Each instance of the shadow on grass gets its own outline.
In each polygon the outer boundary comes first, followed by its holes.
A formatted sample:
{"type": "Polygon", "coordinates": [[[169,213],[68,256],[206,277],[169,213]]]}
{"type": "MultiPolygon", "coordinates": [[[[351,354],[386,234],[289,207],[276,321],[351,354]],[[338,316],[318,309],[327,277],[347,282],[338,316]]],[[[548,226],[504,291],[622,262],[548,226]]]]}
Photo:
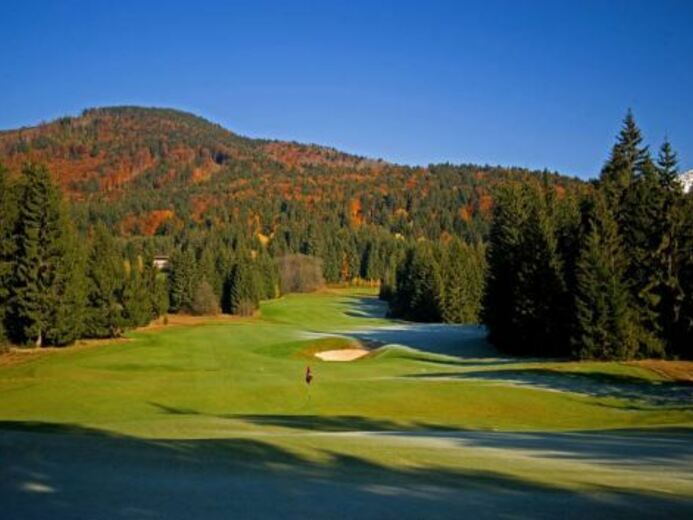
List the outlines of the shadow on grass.
{"type": "Polygon", "coordinates": [[[388,303],[373,297],[361,297],[351,296],[340,299],[340,303],[346,303],[351,308],[345,314],[351,317],[374,319],[381,319],[386,317],[388,309],[388,303]]]}
{"type": "Polygon", "coordinates": [[[563,432],[488,432],[468,431],[460,434],[460,439],[468,446],[509,450],[509,452],[517,450],[529,451],[542,458],[574,460],[587,460],[598,463],[645,467],[656,466],[670,470],[677,466],[689,472],[691,459],[693,458],[693,428],[683,427],[670,427],[666,428],[593,430],[563,432]]]}
{"type": "Polygon", "coordinates": [[[469,430],[422,422],[401,423],[390,420],[346,415],[332,416],[272,414],[235,414],[219,415],[203,414],[189,410],[154,404],[165,413],[177,415],[205,415],[224,419],[239,420],[262,426],[273,426],[310,432],[347,433],[400,437],[427,438],[452,441],[467,446],[513,450],[529,450],[543,454],[549,458],[582,459],[614,461],[625,464],[645,464],[649,463],[682,464],[688,465],[693,457],[693,428],[679,427],[640,429],[591,430],[567,432],[506,432],[469,430]]]}
{"type": "Polygon", "coordinates": [[[446,372],[419,374],[411,374],[404,377],[428,379],[465,379],[498,381],[557,391],[577,393],[598,397],[612,397],[637,401],[649,406],[663,406],[687,408],[693,408],[693,385],[678,382],[654,381],[625,374],[613,374],[597,372],[575,372],[559,371],[546,368],[524,368],[520,369],[481,370],[461,372],[446,372]]]}
{"type": "Polygon", "coordinates": [[[343,334],[361,340],[369,340],[384,344],[393,344],[406,346],[423,352],[453,356],[464,358],[499,358],[499,352],[486,341],[486,328],[475,325],[415,323],[403,322],[398,324],[362,329],[351,330],[343,334]]]}
{"type": "Polygon", "coordinates": [[[0,427],[0,453],[4,462],[0,468],[0,499],[5,514],[12,518],[185,518],[274,517],[366,518],[399,517],[423,518],[498,517],[529,518],[595,514],[635,517],[654,511],[670,518],[690,514],[691,502],[679,497],[594,486],[591,492],[566,489],[558,486],[524,479],[499,470],[453,469],[434,466],[390,467],[345,452],[316,448],[317,459],[275,444],[254,439],[216,439],[182,440],[138,439],[70,425],[63,426],[32,422],[1,422],[0,427]]]}
{"type": "Polygon", "coordinates": [[[332,432],[374,432],[407,431],[458,431],[458,429],[446,426],[419,422],[411,423],[403,423],[389,420],[348,415],[326,416],[308,414],[304,415],[276,414],[213,414],[201,412],[190,409],[150,402],[148,403],[167,415],[189,415],[211,417],[223,419],[239,420],[262,426],[272,426],[309,431],[332,432]]]}

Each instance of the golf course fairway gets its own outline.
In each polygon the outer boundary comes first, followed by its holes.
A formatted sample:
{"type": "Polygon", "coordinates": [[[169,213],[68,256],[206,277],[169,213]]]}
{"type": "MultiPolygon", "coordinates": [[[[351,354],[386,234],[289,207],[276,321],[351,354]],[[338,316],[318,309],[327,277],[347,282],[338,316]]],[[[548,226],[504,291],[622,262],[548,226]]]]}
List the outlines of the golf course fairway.
{"type": "Polygon", "coordinates": [[[693,387],[633,364],[550,361],[505,357],[486,343],[484,328],[473,326],[404,323],[384,318],[386,307],[367,289],[337,289],[263,302],[260,315],[252,318],[217,317],[184,324],[157,325],[127,334],[125,339],[41,352],[15,352],[0,364],[0,504],[5,518],[458,518],[473,518],[638,517],[693,517],[693,387]],[[366,349],[369,354],[349,362],[320,361],[314,354],[341,349],[366,349]],[[303,377],[309,364],[315,378],[309,386],[303,377]]]}

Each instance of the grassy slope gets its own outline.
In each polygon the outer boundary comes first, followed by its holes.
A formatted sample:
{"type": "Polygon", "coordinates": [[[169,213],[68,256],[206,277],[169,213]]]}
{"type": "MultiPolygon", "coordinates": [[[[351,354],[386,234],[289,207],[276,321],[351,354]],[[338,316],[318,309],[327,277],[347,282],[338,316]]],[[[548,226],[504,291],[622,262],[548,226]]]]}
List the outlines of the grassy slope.
{"type": "MultiPolygon", "coordinates": [[[[628,399],[633,393],[619,391],[623,382],[628,389],[655,386],[659,377],[646,369],[614,363],[585,364],[471,360],[400,350],[343,365],[310,360],[317,378],[309,393],[301,377],[307,361],[296,353],[312,347],[303,331],[341,331],[354,326],[385,324],[385,320],[345,315],[360,295],[294,295],[264,305],[261,319],[132,333],[132,341],[78,351],[56,353],[0,371],[0,418],[60,422],[152,437],[194,437],[224,434],[224,430],[268,429],[290,422],[285,416],[302,415],[324,417],[352,416],[354,430],[445,428],[546,430],[633,427],[653,425],[691,424],[692,410],[673,401],[664,407],[655,394],[636,401],[628,399]],[[614,388],[594,397],[591,390],[610,385],[614,388]],[[260,415],[275,415],[280,418],[261,420],[260,415]],[[572,386],[578,393],[560,391],[572,386]]],[[[347,418],[335,429],[351,429],[347,418]]],[[[295,421],[309,429],[316,426],[295,421]]]]}
{"type": "MultiPolygon", "coordinates": [[[[284,489],[292,479],[318,474],[322,482],[342,482],[344,491],[385,482],[414,500],[413,488],[423,483],[443,489],[464,487],[466,493],[515,489],[532,495],[569,491],[579,507],[607,507],[592,494],[617,493],[626,509],[641,507],[644,503],[622,498],[634,494],[679,514],[690,506],[676,501],[693,496],[689,427],[693,422],[689,388],[671,384],[647,369],[614,363],[554,363],[512,359],[458,357],[392,347],[353,363],[310,362],[317,377],[309,392],[303,381],[304,355],[325,339],[307,336],[305,332],[343,331],[357,327],[393,324],[368,314],[377,309],[371,297],[356,290],[312,295],[294,295],[263,304],[261,318],[131,333],[131,341],[44,355],[23,363],[0,367],[0,453],[4,447],[23,458],[22,443],[33,445],[32,461],[55,459],[91,444],[123,455],[122,472],[163,470],[183,452],[188,457],[175,463],[199,473],[200,465],[241,464],[277,481],[266,484],[284,489]],[[63,454],[10,430],[48,430],[91,433],[106,440],[80,440],[76,446],[60,444],[63,454]],[[647,434],[617,430],[651,426],[670,427],[647,434]],[[162,459],[144,468],[127,465],[162,459]],[[485,433],[492,429],[510,433],[485,433]]],[[[83,487],[91,468],[81,468],[77,475],[61,474],[67,487],[83,487]]],[[[561,500],[541,498],[550,515],[561,511],[561,500]]],[[[512,512],[524,495],[506,495],[508,512],[512,512]]],[[[208,483],[192,480],[186,484],[206,490],[208,483]]],[[[368,493],[373,512],[383,505],[368,493]]],[[[610,494],[614,512],[623,512],[610,494]]],[[[456,517],[455,508],[438,512],[456,517]]],[[[311,494],[314,488],[306,487],[301,492],[311,494]]]]}

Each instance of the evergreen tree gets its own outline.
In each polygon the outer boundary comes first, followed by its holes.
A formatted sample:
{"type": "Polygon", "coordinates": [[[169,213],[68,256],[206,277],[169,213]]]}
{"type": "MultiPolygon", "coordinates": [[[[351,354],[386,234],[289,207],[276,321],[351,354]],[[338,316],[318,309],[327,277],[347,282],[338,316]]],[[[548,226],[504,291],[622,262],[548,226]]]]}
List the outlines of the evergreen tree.
{"type": "Polygon", "coordinates": [[[13,338],[20,343],[31,343],[39,347],[45,344],[63,345],[71,342],[79,335],[79,321],[82,301],[81,262],[78,244],[72,236],[58,192],[51,180],[47,170],[39,166],[28,166],[23,170],[24,182],[20,203],[17,230],[16,259],[13,278],[10,308],[13,338]]]}
{"type": "Polygon", "coordinates": [[[620,224],[620,210],[621,198],[637,173],[641,171],[645,164],[650,161],[648,147],[641,146],[643,138],[631,110],[628,110],[616,143],[613,148],[609,159],[602,170],[600,182],[609,206],[620,224]]]}
{"type": "Polygon", "coordinates": [[[642,351],[652,355],[662,355],[664,351],[659,316],[661,297],[662,272],[657,257],[668,224],[664,212],[666,193],[659,181],[656,168],[650,161],[646,161],[641,171],[626,189],[622,198],[622,206],[620,231],[628,260],[626,276],[636,310],[634,317],[638,323],[639,340],[642,351]]]}
{"type": "Polygon", "coordinates": [[[565,355],[568,336],[561,321],[564,302],[566,298],[561,259],[559,254],[553,215],[550,211],[547,203],[545,190],[537,186],[529,186],[524,189],[529,205],[529,214],[523,229],[520,250],[516,253],[520,259],[514,314],[517,335],[515,340],[521,347],[523,353],[545,355],[565,355]]]}
{"type": "Polygon", "coordinates": [[[280,294],[280,286],[279,275],[276,263],[274,261],[268,254],[262,251],[257,257],[255,261],[256,267],[259,275],[260,283],[260,295],[261,299],[271,299],[278,298],[280,294]]]}
{"type": "Polygon", "coordinates": [[[10,184],[7,170],[0,163],[0,345],[7,340],[6,327],[6,321],[11,291],[15,245],[13,234],[16,223],[18,209],[15,197],[14,187],[10,184]]]}
{"type": "Polygon", "coordinates": [[[56,271],[50,293],[52,301],[44,339],[44,344],[60,346],[68,345],[83,336],[84,324],[84,317],[86,306],[86,283],[85,274],[86,252],[83,248],[79,236],[66,220],[66,211],[62,211],[62,225],[64,232],[62,239],[62,258],[56,271]]]}
{"type": "Polygon", "coordinates": [[[689,357],[693,356],[693,338],[691,334],[693,330],[693,307],[691,303],[693,288],[692,270],[693,264],[693,212],[692,197],[684,195],[678,177],[678,157],[666,139],[659,151],[657,166],[659,185],[662,192],[661,219],[661,239],[654,254],[654,268],[659,275],[657,293],[660,299],[659,306],[659,325],[668,353],[676,356],[689,357]]]}
{"type": "MultiPolygon", "coordinates": [[[[676,254],[673,261],[680,292],[674,290],[669,312],[672,317],[670,331],[670,346],[672,355],[686,359],[693,359],[693,224],[693,195],[682,196],[678,210],[680,212],[681,230],[677,237],[676,254]]],[[[663,318],[668,318],[666,313],[663,318]]]]}
{"type": "Polygon", "coordinates": [[[260,294],[260,286],[258,273],[251,259],[243,256],[234,267],[230,280],[229,305],[231,313],[242,315],[249,315],[259,308],[260,294]]]}
{"type": "Polygon", "coordinates": [[[672,191],[680,190],[680,184],[678,180],[678,160],[676,152],[673,149],[667,138],[665,140],[660,149],[657,163],[660,182],[662,186],[672,191]]]}
{"type": "Polygon", "coordinates": [[[103,338],[120,336],[124,326],[123,306],[121,301],[123,296],[124,274],[123,258],[116,241],[105,225],[101,224],[95,228],[87,263],[87,295],[88,306],[85,316],[85,334],[89,337],[103,338]]]}
{"type": "Polygon", "coordinates": [[[585,233],[577,266],[576,314],[572,342],[575,355],[583,359],[628,359],[636,355],[638,348],[638,341],[629,291],[625,279],[627,262],[624,256],[616,222],[607,208],[605,198],[597,192],[586,209],[587,228],[585,233]]]}
{"type": "Polygon", "coordinates": [[[169,299],[169,289],[168,278],[165,273],[156,273],[153,275],[154,279],[153,285],[154,289],[152,301],[153,308],[153,312],[156,317],[163,316],[168,312],[170,304],[169,299]]]}
{"type": "Polygon", "coordinates": [[[446,249],[446,253],[441,264],[443,275],[443,295],[441,304],[443,321],[450,323],[477,323],[479,318],[484,282],[483,252],[464,243],[457,239],[453,239],[446,249]]]}
{"type": "Polygon", "coordinates": [[[183,251],[178,251],[171,259],[170,300],[170,308],[171,312],[189,312],[194,296],[194,292],[197,285],[196,280],[196,269],[194,253],[190,248],[183,251]]]}
{"type": "Polygon", "coordinates": [[[432,322],[441,321],[441,304],[443,297],[443,286],[439,266],[434,257],[430,243],[419,243],[408,252],[397,273],[397,291],[391,303],[391,312],[393,316],[413,321],[432,322]]]}
{"type": "Polygon", "coordinates": [[[488,250],[488,273],[484,297],[482,317],[489,331],[489,340],[500,348],[511,352],[519,350],[516,340],[517,336],[515,312],[517,308],[516,302],[519,290],[519,275],[522,258],[520,253],[523,243],[523,234],[530,211],[526,198],[522,196],[521,187],[513,182],[501,187],[496,193],[492,224],[490,232],[488,250]]]}
{"type": "MultiPolygon", "coordinates": [[[[138,255],[125,261],[124,265],[125,275],[125,281],[122,298],[124,319],[126,326],[134,328],[146,325],[153,319],[153,302],[152,297],[154,287],[150,287],[147,283],[147,279],[145,263],[141,255],[138,255]]],[[[193,293],[189,305],[185,310],[191,310],[193,293]]]]}

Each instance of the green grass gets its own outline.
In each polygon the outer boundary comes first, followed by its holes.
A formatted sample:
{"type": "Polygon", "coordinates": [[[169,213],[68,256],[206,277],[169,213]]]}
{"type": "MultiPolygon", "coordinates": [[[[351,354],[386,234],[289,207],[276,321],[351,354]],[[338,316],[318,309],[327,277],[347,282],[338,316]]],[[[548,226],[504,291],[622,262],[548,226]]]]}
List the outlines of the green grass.
{"type": "Polygon", "coordinates": [[[351,291],[310,295],[292,295],[263,305],[261,318],[228,323],[169,328],[129,334],[132,341],[54,354],[0,370],[0,417],[9,420],[36,420],[67,423],[150,437],[208,436],[210,423],[216,425],[222,417],[232,429],[266,429],[267,425],[234,418],[243,415],[276,415],[349,416],[371,421],[375,430],[381,422],[389,428],[452,428],[514,430],[551,430],[634,427],[690,424],[693,419],[692,409],[673,402],[664,407],[648,392],[659,377],[642,368],[612,363],[540,363],[517,360],[475,360],[388,347],[365,359],[349,363],[329,363],[310,358],[313,352],[351,346],[354,341],[342,338],[312,338],[304,332],[344,331],[351,328],[386,324],[386,320],[348,315],[354,304],[370,297],[362,292],[351,291]],[[590,387],[618,384],[647,386],[635,401],[627,391],[591,395],[590,387]],[[551,388],[551,374],[578,388],[576,393],[551,388]],[[306,362],[312,365],[316,378],[309,393],[302,376],[306,362]],[[171,428],[171,422],[185,422],[185,429],[171,428]],[[188,410],[176,415],[166,410],[188,410]]]}
{"type": "MultiPolygon", "coordinates": [[[[315,352],[352,346],[357,340],[347,336],[366,327],[392,326],[394,322],[375,316],[378,304],[370,291],[344,290],[305,295],[293,295],[262,304],[261,317],[184,327],[174,326],[128,334],[129,341],[45,354],[19,364],[0,367],[0,427],[16,429],[59,428],[161,442],[249,439],[298,458],[311,471],[348,459],[351,478],[373,465],[404,477],[422,469],[478,475],[494,470],[506,478],[567,490],[614,489],[630,493],[653,493],[653,474],[632,468],[587,463],[582,453],[571,457],[538,456],[524,443],[547,436],[547,443],[562,443],[565,435],[579,435],[578,442],[590,442],[589,430],[610,436],[611,431],[652,428],[685,436],[693,423],[690,388],[675,384],[643,368],[616,363],[547,362],[500,357],[488,346],[489,356],[466,358],[464,340],[440,354],[403,346],[382,346],[368,357],[349,363],[322,362],[312,357],[315,352]],[[476,448],[474,434],[491,430],[513,432],[506,444],[494,447],[485,437],[476,448]],[[310,363],[316,378],[309,388],[303,381],[305,365],[310,363]],[[463,447],[454,435],[466,435],[463,447]],[[321,337],[326,332],[338,333],[340,337],[321,337]]],[[[689,497],[693,492],[691,482],[677,473],[666,479],[658,468],[662,491],[689,497]]],[[[588,458],[606,458],[609,452],[593,451],[588,458]]],[[[263,468],[282,461],[263,461],[263,468]]]]}

